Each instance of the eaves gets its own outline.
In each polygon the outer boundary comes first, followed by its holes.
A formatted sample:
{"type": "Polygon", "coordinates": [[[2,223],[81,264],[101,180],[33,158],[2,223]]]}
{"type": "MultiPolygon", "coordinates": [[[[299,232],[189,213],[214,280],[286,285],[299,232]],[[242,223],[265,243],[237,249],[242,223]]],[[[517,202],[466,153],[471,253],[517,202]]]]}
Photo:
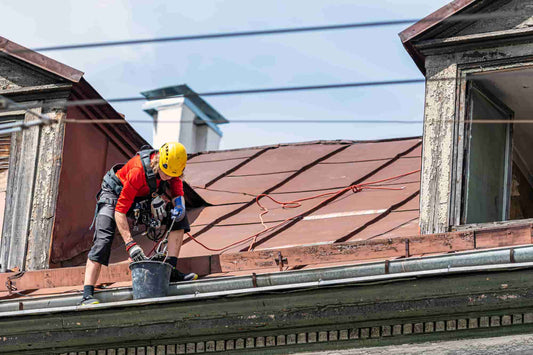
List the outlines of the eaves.
{"type": "Polygon", "coordinates": [[[48,311],[16,317],[4,317],[0,319],[0,345],[3,353],[34,354],[173,344],[236,343],[244,339],[250,339],[258,345],[260,340],[274,339],[270,353],[286,353],[290,351],[363,346],[373,342],[380,345],[390,343],[423,341],[448,338],[477,337],[504,331],[508,333],[531,331],[533,295],[530,291],[533,287],[529,269],[511,268],[452,274],[444,276],[430,275],[408,276],[401,279],[319,286],[298,290],[269,290],[256,294],[231,295],[192,300],[167,299],[163,302],[144,300],[128,306],[78,308],[58,313],[48,311]],[[303,334],[307,340],[300,343],[286,343],[292,334],[303,334]],[[326,340],[307,342],[318,335],[326,334],[326,340]]]}
{"type": "Polygon", "coordinates": [[[486,33],[452,37],[441,39],[437,39],[413,42],[418,52],[425,56],[440,54],[445,54],[463,51],[478,50],[484,48],[496,48],[502,45],[508,45],[524,43],[530,43],[533,39],[533,29],[528,28],[516,29],[501,31],[497,31],[486,33]]]}

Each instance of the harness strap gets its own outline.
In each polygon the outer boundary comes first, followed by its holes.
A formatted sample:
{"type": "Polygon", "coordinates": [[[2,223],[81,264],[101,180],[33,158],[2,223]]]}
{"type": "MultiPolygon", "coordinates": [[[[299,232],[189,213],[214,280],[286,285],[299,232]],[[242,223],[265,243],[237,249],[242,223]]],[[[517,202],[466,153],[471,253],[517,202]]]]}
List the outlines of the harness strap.
{"type": "Polygon", "coordinates": [[[150,190],[150,198],[153,197],[157,190],[157,184],[156,175],[151,167],[150,161],[150,157],[152,153],[156,152],[156,150],[146,149],[148,150],[142,150],[138,153],[140,157],[144,172],[145,172],[145,176],[148,186],[150,190]]]}
{"type": "Polygon", "coordinates": [[[116,176],[116,172],[122,168],[125,164],[116,164],[106,173],[103,179],[102,186],[104,188],[110,189],[118,196],[119,196],[123,188],[123,186],[121,180],[116,176]]]}

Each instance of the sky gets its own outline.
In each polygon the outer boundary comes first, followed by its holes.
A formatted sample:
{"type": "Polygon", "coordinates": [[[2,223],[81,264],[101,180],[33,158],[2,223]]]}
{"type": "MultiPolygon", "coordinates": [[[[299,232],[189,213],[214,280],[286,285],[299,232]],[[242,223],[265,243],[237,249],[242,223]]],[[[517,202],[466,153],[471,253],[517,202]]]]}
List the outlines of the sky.
{"type": "MultiPolygon", "coordinates": [[[[397,34],[409,25],[222,39],[41,52],[49,57],[84,72],[84,77],[104,98],[133,97],[143,91],[185,83],[197,92],[202,92],[405,79],[423,79],[422,75],[403,47],[397,34]]],[[[131,0],[54,1],[21,0],[1,2],[0,9],[2,16],[0,36],[29,48],[71,44],[240,31],[245,31],[403,19],[419,19],[447,4],[449,0],[249,0],[153,1],[131,0]]],[[[225,149],[316,140],[368,140],[422,135],[422,124],[336,123],[238,123],[231,120],[423,120],[424,84],[405,85],[214,97],[204,98],[231,123],[220,126],[224,134],[219,148],[225,149]]],[[[130,120],[151,120],[142,109],[143,102],[112,104],[130,120]]],[[[148,141],[152,143],[152,125],[148,123],[133,123],[134,128],[148,141]]]]}

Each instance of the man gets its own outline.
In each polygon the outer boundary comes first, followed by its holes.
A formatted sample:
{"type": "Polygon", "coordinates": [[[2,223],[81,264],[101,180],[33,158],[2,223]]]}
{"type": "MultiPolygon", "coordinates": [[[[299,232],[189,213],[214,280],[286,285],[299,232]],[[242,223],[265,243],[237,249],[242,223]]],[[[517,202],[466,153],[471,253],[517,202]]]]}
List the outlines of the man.
{"type": "Polygon", "coordinates": [[[197,275],[193,273],[183,274],[176,269],[177,259],[182,244],[184,233],[190,231],[185,209],[185,204],[183,196],[183,184],[180,178],[186,165],[187,154],[183,145],[177,142],[171,142],[163,145],[159,150],[143,150],[126,163],[114,166],[104,177],[101,189],[97,196],[97,203],[94,221],[95,230],[92,247],[89,253],[86,266],[83,297],[81,301],[82,305],[95,304],[100,302],[94,295],[94,286],[97,281],[102,265],[108,266],[113,237],[117,228],[125,244],[126,249],[132,261],[141,261],[146,259],[144,251],[132,238],[127,215],[131,217],[134,208],[138,218],[139,208],[150,208],[148,214],[152,216],[152,221],[166,223],[167,229],[174,222],[168,238],[168,255],[167,262],[173,266],[170,281],[185,281],[197,279],[197,275]]]}

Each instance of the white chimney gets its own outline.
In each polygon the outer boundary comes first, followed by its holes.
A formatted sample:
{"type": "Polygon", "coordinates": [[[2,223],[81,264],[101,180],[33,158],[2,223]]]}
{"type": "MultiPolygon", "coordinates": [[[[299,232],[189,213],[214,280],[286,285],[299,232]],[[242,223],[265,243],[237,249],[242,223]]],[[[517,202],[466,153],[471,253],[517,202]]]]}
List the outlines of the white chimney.
{"type": "Polygon", "coordinates": [[[158,89],[142,93],[149,101],[143,105],[143,110],[149,114],[154,120],[153,133],[153,147],[158,148],[166,142],[177,140],[185,146],[188,153],[194,153],[204,151],[218,150],[222,134],[218,124],[229,123],[226,119],[193,91],[185,85],[158,89]]]}

